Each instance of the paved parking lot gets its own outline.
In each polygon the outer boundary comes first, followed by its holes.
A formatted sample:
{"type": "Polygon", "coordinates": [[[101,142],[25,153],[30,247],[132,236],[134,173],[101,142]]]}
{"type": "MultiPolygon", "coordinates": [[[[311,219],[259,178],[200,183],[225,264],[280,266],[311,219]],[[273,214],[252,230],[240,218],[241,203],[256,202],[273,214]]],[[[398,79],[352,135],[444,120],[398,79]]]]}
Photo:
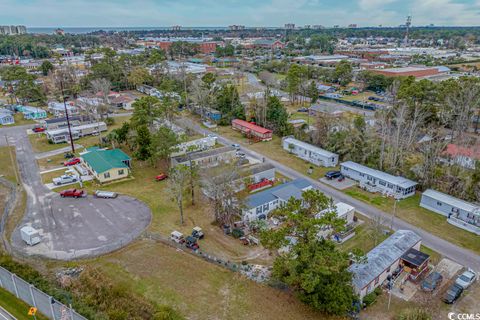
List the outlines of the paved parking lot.
{"type": "Polygon", "coordinates": [[[320,179],[321,182],[331,186],[339,190],[343,190],[354,186],[358,183],[352,179],[346,178],[341,181],[338,181],[338,179],[331,179],[331,180],[324,177],[320,179]]]}
{"type": "Polygon", "coordinates": [[[28,138],[25,127],[15,127],[8,130],[8,140],[10,145],[15,146],[18,166],[23,184],[27,195],[27,205],[25,215],[13,233],[11,240],[12,248],[18,252],[29,255],[37,255],[49,258],[67,260],[85,257],[92,257],[113,251],[126,245],[140,235],[149,224],[151,220],[151,211],[147,205],[133,198],[125,196],[120,196],[116,199],[97,199],[91,196],[79,199],[62,198],[56,193],[51,191],[42,183],[36,158],[28,138]],[[40,231],[41,242],[33,247],[29,246],[21,239],[20,228],[26,225],[31,226],[40,231]]]}
{"type": "Polygon", "coordinates": [[[46,214],[33,213],[27,215],[14,232],[12,242],[16,249],[30,255],[39,255],[51,258],[66,260],[84,257],[89,257],[113,251],[127,244],[141,234],[151,221],[151,213],[149,208],[143,203],[133,198],[125,196],[120,196],[116,199],[100,199],[89,196],[80,199],[62,198],[55,194],[46,199],[46,214]],[[21,239],[20,228],[26,225],[31,226],[40,231],[41,243],[34,246],[29,246],[21,239]]]}

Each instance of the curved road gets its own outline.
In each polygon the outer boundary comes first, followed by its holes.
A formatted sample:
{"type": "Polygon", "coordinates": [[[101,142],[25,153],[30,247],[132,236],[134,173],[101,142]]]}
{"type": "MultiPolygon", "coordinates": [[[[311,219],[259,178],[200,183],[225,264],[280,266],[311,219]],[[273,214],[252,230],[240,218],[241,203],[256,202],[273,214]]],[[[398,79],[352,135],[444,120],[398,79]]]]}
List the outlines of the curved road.
{"type": "MultiPolygon", "coordinates": [[[[385,221],[391,222],[392,216],[377,208],[349,196],[340,191],[335,189],[294,170],[287,166],[250,149],[242,145],[242,151],[252,157],[259,159],[263,158],[265,162],[274,165],[278,172],[291,179],[303,178],[306,179],[322,192],[336,200],[346,203],[355,207],[358,212],[370,218],[380,217],[385,221]]],[[[421,236],[423,244],[446,257],[451,259],[467,267],[480,271],[480,256],[474,252],[451,243],[403,220],[396,218],[393,222],[393,230],[408,229],[413,231],[421,236]]],[[[226,145],[230,145],[237,142],[221,136],[216,133],[203,128],[189,119],[183,118],[176,121],[181,125],[204,135],[212,134],[217,136],[219,142],[226,145]]]]}

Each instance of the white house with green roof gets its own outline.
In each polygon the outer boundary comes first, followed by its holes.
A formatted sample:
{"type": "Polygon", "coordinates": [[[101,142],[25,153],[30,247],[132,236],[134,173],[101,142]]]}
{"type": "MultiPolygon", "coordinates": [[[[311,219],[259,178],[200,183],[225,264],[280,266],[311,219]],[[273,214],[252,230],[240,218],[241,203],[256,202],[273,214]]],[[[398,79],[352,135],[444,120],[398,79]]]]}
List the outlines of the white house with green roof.
{"type": "Polygon", "coordinates": [[[131,158],[125,153],[121,149],[104,150],[106,149],[91,148],[81,155],[81,161],[99,182],[103,183],[125,178],[129,176],[131,165],[131,158]]]}

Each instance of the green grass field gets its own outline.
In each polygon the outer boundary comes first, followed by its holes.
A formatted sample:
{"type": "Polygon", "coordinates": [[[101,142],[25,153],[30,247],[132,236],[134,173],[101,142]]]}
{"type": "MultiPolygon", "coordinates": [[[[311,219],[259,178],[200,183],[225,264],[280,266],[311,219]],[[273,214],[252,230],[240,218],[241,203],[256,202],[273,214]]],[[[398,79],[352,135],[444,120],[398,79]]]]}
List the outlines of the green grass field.
{"type": "MultiPolygon", "coordinates": [[[[18,299],[12,294],[4,289],[0,288],[0,306],[6,310],[12,315],[19,320],[32,320],[33,318],[32,316],[28,316],[28,311],[31,306],[18,299]]],[[[36,318],[39,320],[46,320],[47,318],[41,314],[37,313],[36,318]]]]}
{"type": "Polygon", "coordinates": [[[17,182],[15,173],[16,167],[16,159],[15,150],[13,146],[11,146],[9,150],[9,147],[0,147],[0,175],[4,177],[6,179],[12,182],[17,182]],[[13,158],[13,163],[12,161],[13,158]]]}

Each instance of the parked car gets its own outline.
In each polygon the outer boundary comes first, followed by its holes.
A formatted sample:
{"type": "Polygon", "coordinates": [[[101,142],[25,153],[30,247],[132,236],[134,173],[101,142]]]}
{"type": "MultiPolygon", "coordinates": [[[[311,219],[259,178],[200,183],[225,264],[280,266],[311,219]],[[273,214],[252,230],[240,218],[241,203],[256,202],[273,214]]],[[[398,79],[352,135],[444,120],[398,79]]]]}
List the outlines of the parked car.
{"type": "Polygon", "coordinates": [[[160,173],[162,174],[157,175],[155,178],[156,181],[160,181],[164,180],[168,178],[168,175],[164,173],[160,173]]]}
{"type": "Polygon", "coordinates": [[[463,288],[464,290],[466,289],[476,281],[477,277],[476,273],[473,270],[469,269],[468,269],[459,276],[458,277],[455,282],[457,284],[463,288]]]}
{"type": "Polygon", "coordinates": [[[245,153],[238,151],[237,150],[236,155],[237,157],[244,158],[246,157],[245,153]]]}
{"type": "Polygon", "coordinates": [[[74,158],[74,154],[70,152],[66,152],[64,155],[65,160],[66,159],[69,159],[74,158]]]}
{"type": "Polygon", "coordinates": [[[72,198],[86,197],[87,195],[86,191],[77,189],[68,189],[60,192],[60,196],[63,198],[64,197],[74,197],[72,198]]]}
{"type": "Polygon", "coordinates": [[[184,235],[180,232],[175,230],[171,232],[170,239],[175,242],[181,244],[185,242],[185,240],[184,235]]]}
{"type": "Polygon", "coordinates": [[[237,151],[240,150],[240,145],[238,144],[232,144],[231,146],[235,148],[237,151]]]}
{"type": "Polygon", "coordinates": [[[78,177],[73,175],[62,175],[62,176],[55,178],[52,179],[54,185],[61,185],[76,182],[78,181],[78,177]]]}
{"type": "Polygon", "coordinates": [[[187,236],[185,240],[185,244],[187,248],[189,248],[193,250],[195,250],[199,249],[199,246],[197,242],[197,238],[192,236],[187,236]]]}
{"type": "Polygon", "coordinates": [[[36,128],[35,126],[32,130],[33,132],[38,133],[44,132],[46,129],[44,127],[38,126],[36,128]]]}
{"type": "Polygon", "coordinates": [[[339,178],[343,175],[342,174],[340,171],[330,171],[325,174],[325,177],[330,180],[334,179],[339,178]]]}
{"type": "Polygon", "coordinates": [[[450,304],[454,303],[461,295],[464,289],[459,285],[456,283],[455,283],[451,285],[444,294],[444,295],[442,299],[445,303],[450,304]]]}
{"type": "Polygon", "coordinates": [[[429,292],[434,291],[440,284],[443,280],[443,276],[440,273],[436,272],[431,272],[425,279],[422,283],[421,286],[422,290],[429,292]]]}
{"type": "Polygon", "coordinates": [[[193,228],[192,232],[192,236],[198,239],[202,239],[204,238],[204,234],[202,229],[199,227],[197,226],[193,228]]]}
{"type": "Polygon", "coordinates": [[[301,108],[297,109],[297,112],[307,112],[310,110],[307,108],[301,108]]]}
{"type": "Polygon", "coordinates": [[[106,191],[97,190],[94,192],[94,196],[98,198],[105,198],[103,199],[110,198],[115,198],[119,195],[118,194],[114,192],[106,191]]]}
{"type": "Polygon", "coordinates": [[[64,162],[64,166],[70,166],[75,165],[81,162],[79,158],[74,158],[70,160],[64,162]]]}

